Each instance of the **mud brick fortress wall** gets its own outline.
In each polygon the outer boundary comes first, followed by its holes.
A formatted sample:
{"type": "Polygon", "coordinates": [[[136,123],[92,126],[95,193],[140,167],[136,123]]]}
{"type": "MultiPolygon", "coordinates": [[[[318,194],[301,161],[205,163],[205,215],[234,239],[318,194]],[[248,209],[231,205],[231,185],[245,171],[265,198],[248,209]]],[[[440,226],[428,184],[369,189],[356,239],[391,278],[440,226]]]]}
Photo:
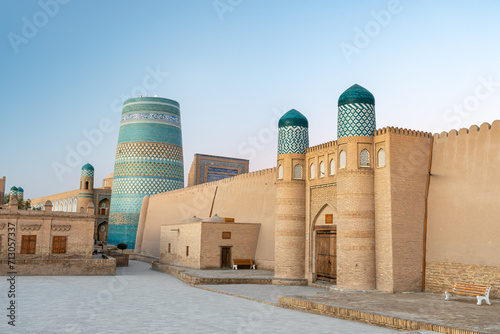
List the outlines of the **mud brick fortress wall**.
{"type": "Polygon", "coordinates": [[[147,197],[144,201],[139,222],[136,252],[160,257],[160,238],[162,225],[175,225],[180,223],[185,219],[195,216],[204,219],[209,217],[213,202],[212,215],[216,214],[221,217],[227,217],[234,218],[237,223],[254,223],[261,224],[255,256],[256,263],[262,269],[274,269],[274,226],[276,194],[276,183],[277,175],[276,168],[272,168],[255,172],[239,175],[232,178],[172,191],[147,197]]]}
{"type": "Polygon", "coordinates": [[[485,123],[479,127],[473,126],[468,129],[453,130],[434,135],[431,177],[430,182],[427,244],[426,291],[442,291],[458,280],[476,283],[492,284],[492,295],[500,298],[500,225],[499,221],[500,213],[500,121],[496,121],[491,124],[485,123]]]}

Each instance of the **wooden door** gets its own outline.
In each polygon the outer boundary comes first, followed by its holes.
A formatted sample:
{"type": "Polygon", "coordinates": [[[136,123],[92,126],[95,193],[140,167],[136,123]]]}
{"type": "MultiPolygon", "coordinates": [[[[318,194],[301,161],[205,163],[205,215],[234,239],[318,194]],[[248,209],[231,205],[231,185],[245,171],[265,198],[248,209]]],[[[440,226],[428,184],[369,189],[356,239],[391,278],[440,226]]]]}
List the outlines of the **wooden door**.
{"type": "Polygon", "coordinates": [[[21,247],[21,254],[35,254],[36,252],[36,235],[24,235],[22,236],[21,247]]]}
{"type": "Polygon", "coordinates": [[[319,280],[331,281],[336,281],[336,269],[337,265],[336,260],[336,230],[326,230],[324,231],[316,231],[316,241],[315,245],[316,249],[316,278],[319,280]]]}
{"type": "Polygon", "coordinates": [[[231,265],[232,260],[231,257],[231,247],[221,247],[221,268],[229,268],[233,267],[231,265]]]}

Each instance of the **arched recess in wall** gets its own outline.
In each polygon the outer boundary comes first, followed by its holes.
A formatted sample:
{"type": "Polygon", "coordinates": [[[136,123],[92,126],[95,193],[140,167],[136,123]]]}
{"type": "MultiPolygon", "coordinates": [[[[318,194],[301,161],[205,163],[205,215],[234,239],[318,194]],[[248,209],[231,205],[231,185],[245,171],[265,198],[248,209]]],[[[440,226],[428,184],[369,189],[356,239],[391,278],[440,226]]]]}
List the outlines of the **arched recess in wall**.
{"type": "Polygon", "coordinates": [[[319,167],[319,176],[320,178],[325,176],[325,165],[323,161],[321,161],[319,167]]]}
{"type": "Polygon", "coordinates": [[[87,189],[88,191],[89,187],[89,181],[86,181],[85,184],[85,189],[87,189]]]}
{"type": "Polygon", "coordinates": [[[330,175],[335,175],[335,168],[336,168],[335,164],[335,160],[333,158],[330,162],[330,175]]]}
{"type": "Polygon", "coordinates": [[[310,166],[310,179],[314,179],[315,177],[315,166],[313,162],[310,166]]]}
{"type": "Polygon", "coordinates": [[[326,202],[316,213],[313,218],[309,227],[310,242],[309,243],[309,270],[314,273],[315,267],[315,231],[317,226],[326,228],[330,225],[333,230],[336,226],[337,208],[332,202],[326,202]],[[325,215],[333,215],[333,220],[332,224],[325,224],[325,215]]]}
{"type": "Polygon", "coordinates": [[[107,215],[109,210],[110,204],[110,202],[108,198],[103,198],[98,204],[98,214],[101,215],[107,215]]]}
{"type": "Polygon", "coordinates": [[[279,165],[278,170],[278,179],[283,179],[283,166],[281,165],[279,165]]]}
{"type": "MultiPolygon", "coordinates": [[[[337,213],[337,209],[333,203],[331,202],[327,202],[318,210],[313,219],[311,224],[313,228],[318,222],[322,223],[323,221],[322,220],[318,220],[318,218],[320,218],[322,214],[333,214],[335,219],[337,213]]],[[[333,225],[336,225],[335,220],[334,218],[333,225]]]]}
{"type": "Polygon", "coordinates": [[[346,168],[346,153],[343,149],[340,153],[339,158],[340,162],[339,163],[339,168],[346,168]]]}
{"type": "Polygon", "coordinates": [[[302,166],[301,166],[298,164],[294,166],[294,179],[302,179],[302,166]]]}
{"type": "Polygon", "coordinates": [[[378,158],[377,156],[378,163],[378,167],[385,167],[385,151],[382,147],[378,152],[378,158]]]}
{"type": "Polygon", "coordinates": [[[367,149],[363,149],[360,153],[360,167],[370,167],[370,155],[367,149]]]}

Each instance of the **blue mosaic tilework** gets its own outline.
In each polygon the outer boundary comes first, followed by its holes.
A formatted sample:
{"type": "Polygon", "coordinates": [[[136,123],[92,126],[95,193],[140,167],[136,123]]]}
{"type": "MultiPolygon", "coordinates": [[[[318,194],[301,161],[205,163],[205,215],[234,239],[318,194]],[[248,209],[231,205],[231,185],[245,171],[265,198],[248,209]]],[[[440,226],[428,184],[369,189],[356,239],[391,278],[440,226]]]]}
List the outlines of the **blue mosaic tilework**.
{"type": "Polygon", "coordinates": [[[119,143],[130,142],[147,142],[168,143],[179,146],[182,146],[182,142],[181,129],[170,125],[149,123],[133,123],[131,124],[125,124],[120,126],[119,143]]]}
{"type": "Polygon", "coordinates": [[[305,154],[306,150],[309,146],[308,133],[308,128],[301,126],[283,126],[279,127],[278,140],[278,154],[285,154],[292,153],[305,154]]]}
{"type": "Polygon", "coordinates": [[[248,160],[221,157],[204,155],[198,154],[198,163],[200,167],[199,172],[196,176],[197,180],[197,184],[201,184],[206,182],[210,182],[238,175],[238,168],[241,174],[244,173],[248,173],[248,169],[247,166],[248,160]],[[215,172],[219,172],[226,173],[226,175],[222,174],[215,174],[215,172]],[[207,166],[207,174],[205,177],[205,168],[207,166]],[[215,159],[223,160],[221,161],[213,160],[215,159]],[[218,171],[215,169],[219,168],[218,171]]]}
{"type": "Polygon", "coordinates": [[[207,176],[207,182],[219,181],[220,180],[236,176],[234,175],[220,174],[208,173],[207,176]]]}
{"type": "Polygon", "coordinates": [[[131,248],[135,248],[135,237],[142,203],[144,196],[151,195],[181,188],[184,184],[180,109],[177,102],[167,99],[150,97],[129,99],[124,103],[114,167],[108,241],[112,244],[124,242],[131,248]]]}
{"type": "Polygon", "coordinates": [[[113,180],[113,191],[112,196],[113,202],[115,198],[114,196],[120,194],[138,194],[149,195],[166,192],[168,191],[182,188],[183,180],[175,179],[161,179],[155,178],[133,177],[126,177],[122,178],[117,178],[113,180]]]}
{"type": "Polygon", "coordinates": [[[231,174],[237,175],[238,174],[238,170],[234,169],[223,168],[208,166],[207,168],[207,172],[215,172],[231,174]]]}
{"type": "Polygon", "coordinates": [[[118,144],[115,159],[115,161],[146,159],[164,161],[183,161],[183,154],[181,146],[151,142],[132,142],[130,143],[126,143],[118,144]]]}
{"type": "MultiPolygon", "coordinates": [[[[131,224],[114,224],[108,223],[108,244],[115,245],[119,243],[127,243],[127,249],[134,249],[135,247],[136,235],[138,226],[131,224]]],[[[138,221],[139,217],[139,214],[126,214],[128,220],[133,221],[138,221]]],[[[123,221],[123,215],[119,217],[115,214],[113,218],[114,220],[123,221]]],[[[111,222],[111,216],[110,219],[111,222]]]]}
{"type": "Polygon", "coordinates": [[[17,187],[11,187],[10,191],[10,195],[14,196],[18,196],[17,195],[18,190],[17,187]]]}
{"type": "Polygon", "coordinates": [[[338,118],[338,138],[350,136],[373,136],[376,127],[375,110],[374,104],[358,103],[350,104],[339,105],[338,118]]]}

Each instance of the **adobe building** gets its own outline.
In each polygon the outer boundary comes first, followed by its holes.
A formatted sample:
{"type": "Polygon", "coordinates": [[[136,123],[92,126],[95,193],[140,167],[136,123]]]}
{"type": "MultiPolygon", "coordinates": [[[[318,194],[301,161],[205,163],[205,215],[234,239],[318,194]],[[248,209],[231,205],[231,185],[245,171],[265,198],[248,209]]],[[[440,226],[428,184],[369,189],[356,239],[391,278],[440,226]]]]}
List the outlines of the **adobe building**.
{"type": "Polygon", "coordinates": [[[109,217],[111,201],[111,190],[113,179],[113,174],[108,175],[103,181],[103,187],[95,187],[94,182],[94,167],[88,163],[81,167],[81,173],[79,189],[69,191],[53,195],[36,198],[31,200],[31,208],[37,210],[44,210],[46,201],[53,203],[52,212],[60,212],[85,213],[90,202],[94,209],[94,226],[93,239],[100,241],[107,242],[109,217]]]}
{"type": "Polygon", "coordinates": [[[222,266],[225,246],[235,247],[245,242],[236,230],[231,232],[232,242],[222,239],[223,227],[209,236],[203,234],[203,222],[188,220],[194,216],[205,220],[216,213],[221,217],[232,217],[239,224],[260,224],[254,254],[245,253],[244,257],[254,259],[259,269],[275,270],[273,284],[301,285],[319,281],[330,282],[341,288],[392,292],[411,291],[441,291],[457,280],[493,285],[493,296],[500,296],[500,245],[497,241],[500,229],[497,218],[500,214],[500,121],[434,135],[425,132],[389,127],[376,129],[375,100],[371,93],[359,85],[353,85],[340,96],[338,106],[338,139],[312,147],[308,143],[308,120],[299,112],[292,109],[279,120],[277,167],[144,197],[138,225],[135,253],[159,257],[162,263],[202,268],[204,251],[213,255],[210,266],[222,266]],[[202,252],[203,243],[208,247],[202,252]]]}
{"type": "Polygon", "coordinates": [[[209,155],[199,154],[195,154],[188,176],[188,186],[192,186],[204,183],[216,181],[249,172],[249,160],[234,158],[209,155]]]}
{"type": "Polygon", "coordinates": [[[12,197],[9,206],[0,210],[0,276],[13,271],[18,275],[115,275],[116,260],[104,259],[92,259],[93,246],[94,212],[93,203],[89,203],[85,212],[52,212],[52,202],[47,201],[44,206],[44,210],[18,210],[17,199],[12,197]],[[14,268],[9,267],[9,256],[12,252],[12,232],[15,236],[15,261],[14,268]]]}

